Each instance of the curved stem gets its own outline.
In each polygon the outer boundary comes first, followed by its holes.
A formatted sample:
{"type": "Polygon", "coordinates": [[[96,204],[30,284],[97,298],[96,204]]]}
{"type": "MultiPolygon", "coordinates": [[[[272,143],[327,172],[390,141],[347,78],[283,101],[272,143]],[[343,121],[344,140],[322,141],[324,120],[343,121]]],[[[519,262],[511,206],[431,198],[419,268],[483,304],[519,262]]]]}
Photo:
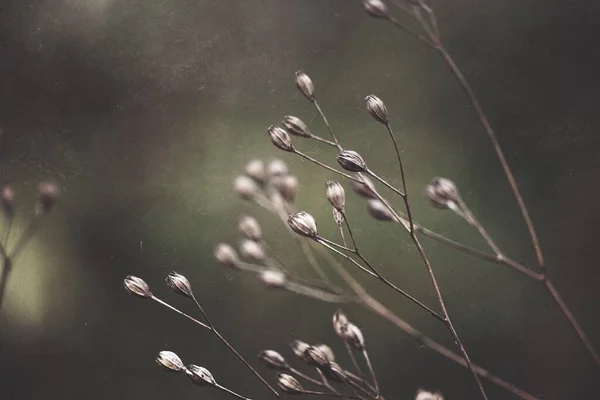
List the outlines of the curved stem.
{"type": "Polygon", "coordinates": [[[370,170],[371,169],[367,169],[366,172],[367,173],[385,186],[393,191],[402,197],[405,197],[405,193],[404,193],[393,186],[370,170]]]}
{"type": "Polygon", "coordinates": [[[319,113],[327,128],[328,129],[336,147],[337,147],[341,152],[342,148],[327,119],[323,112],[318,103],[315,98],[315,100],[313,100],[313,103],[315,107],[319,113]]]}
{"type": "Polygon", "coordinates": [[[333,168],[307,155],[295,149],[294,148],[293,153],[298,155],[326,169],[344,177],[348,179],[353,180],[357,182],[362,183],[363,182],[351,176],[333,168]]]}
{"type": "Polygon", "coordinates": [[[252,400],[248,398],[238,394],[227,388],[216,383],[215,382],[215,387],[237,398],[243,400],[252,400]]]}
{"type": "Polygon", "coordinates": [[[394,146],[399,166],[402,182],[404,194],[403,198],[405,203],[406,211],[409,222],[410,232],[414,231],[414,222],[412,216],[409,202],[408,197],[408,193],[405,175],[402,161],[396,139],[392,129],[390,122],[385,125],[387,129],[394,146]]]}

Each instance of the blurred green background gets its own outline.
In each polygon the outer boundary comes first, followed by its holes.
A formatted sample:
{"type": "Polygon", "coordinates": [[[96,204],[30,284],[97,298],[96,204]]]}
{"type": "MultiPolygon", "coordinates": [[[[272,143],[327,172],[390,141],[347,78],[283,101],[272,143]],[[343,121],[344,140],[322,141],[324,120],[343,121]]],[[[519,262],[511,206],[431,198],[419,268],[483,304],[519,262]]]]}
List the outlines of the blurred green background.
{"type": "MultiPolygon", "coordinates": [[[[431,208],[421,195],[426,184],[438,174],[455,180],[468,204],[507,253],[531,267],[536,263],[525,228],[491,147],[461,89],[438,56],[392,26],[366,17],[358,0],[251,0],[43,1],[4,1],[0,13],[0,182],[15,186],[20,210],[14,232],[22,231],[30,217],[38,181],[49,179],[59,184],[63,193],[59,204],[15,267],[0,316],[0,399],[90,399],[229,398],[218,392],[193,386],[184,377],[167,374],[154,365],[153,358],[163,348],[177,352],[184,360],[208,367],[219,382],[254,399],[270,395],[213,336],[153,303],[128,296],[121,284],[127,274],[144,277],[156,295],[192,313],[193,305],[169,292],[162,280],[173,269],[188,277],[210,317],[241,353],[251,359],[263,348],[273,348],[292,359],[288,344],[293,339],[330,344],[345,364],[347,360],[329,322],[337,306],[265,289],[253,276],[226,271],[212,259],[216,242],[237,243],[236,219],[243,211],[260,219],[273,255],[299,273],[312,274],[295,243],[280,223],[266,212],[235,197],[231,183],[251,158],[282,158],[301,181],[296,205],[316,216],[322,234],[333,239],[335,232],[323,185],[334,175],[273,148],[265,130],[290,113],[304,119],[315,133],[327,135],[316,113],[294,86],[293,72],[303,68],[315,81],[318,99],[345,147],[359,151],[372,169],[396,184],[401,183],[387,134],[363,109],[363,96],[373,93],[385,100],[402,148],[415,215],[423,224],[485,250],[478,235],[452,214],[431,208]]],[[[597,250],[599,153],[598,3],[593,1],[440,1],[435,4],[446,43],[474,87],[507,154],[539,232],[552,278],[593,342],[600,348],[597,250]]],[[[596,398],[600,388],[597,368],[542,287],[509,270],[476,260],[424,239],[455,324],[474,361],[543,399],[596,398]]],[[[388,323],[356,307],[343,308],[362,329],[386,398],[411,399],[418,387],[442,390],[448,399],[477,399],[479,394],[468,372],[417,344],[388,323]]],[[[435,308],[436,302],[428,277],[405,232],[367,217],[363,200],[348,194],[348,212],[365,255],[391,279],[435,308]]],[[[372,293],[409,321],[449,347],[452,343],[443,327],[381,285],[357,274],[372,293]]],[[[334,151],[296,139],[296,146],[314,157],[334,164],[334,151]]],[[[484,381],[492,399],[510,399],[507,393],[484,381]]]]}

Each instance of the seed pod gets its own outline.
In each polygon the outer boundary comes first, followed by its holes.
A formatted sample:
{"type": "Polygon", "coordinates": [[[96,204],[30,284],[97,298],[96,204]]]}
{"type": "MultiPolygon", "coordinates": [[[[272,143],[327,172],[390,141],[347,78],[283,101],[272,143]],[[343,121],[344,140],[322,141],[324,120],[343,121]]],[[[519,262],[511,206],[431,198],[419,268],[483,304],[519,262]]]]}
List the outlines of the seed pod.
{"type": "Polygon", "coordinates": [[[291,394],[301,394],[305,392],[304,388],[297,379],[292,376],[287,374],[280,373],[276,375],[277,381],[279,387],[285,392],[291,394]]]}
{"type": "Polygon", "coordinates": [[[295,340],[290,345],[295,355],[300,358],[304,361],[307,361],[307,358],[305,352],[310,346],[310,345],[306,343],[299,340],[295,340]]]}
{"type": "Polygon", "coordinates": [[[258,243],[252,240],[248,239],[244,239],[240,242],[240,246],[239,250],[242,257],[246,259],[254,262],[261,263],[266,259],[266,253],[262,246],[258,243]]]}
{"type": "Polygon", "coordinates": [[[434,207],[442,209],[455,209],[460,203],[460,198],[458,190],[455,184],[448,179],[437,177],[426,187],[426,195],[434,207]]]}
{"type": "Polygon", "coordinates": [[[315,90],[314,85],[312,81],[308,75],[302,71],[296,71],[295,74],[295,82],[298,89],[302,92],[304,96],[312,102],[314,102],[315,98],[315,90]]]}
{"type": "Polygon", "coordinates": [[[289,174],[288,168],[285,162],[279,159],[274,159],[268,163],[267,166],[267,174],[269,178],[280,176],[284,176],[289,174]]]}
{"type": "Polygon", "coordinates": [[[297,178],[294,175],[278,176],[273,181],[274,185],[282,196],[288,203],[292,204],[295,200],[296,195],[299,183],[297,178]]]}
{"type": "Polygon", "coordinates": [[[225,243],[219,243],[215,249],[214,255],[218,262],[224,265],[235,268],[239,260],[238,256],[236,252],[233,247],[225,243]]]}
{"type": "Polygon", "coordinates": [[[244,215],[239,218],[238,223],[238,230],[242,236],[248,239],[256,241],[260,241],[262,238],[262,231],[260,225],[256,219],[248,215],[244,215]]]}
{"type": "Polygon", "coordinates": [[[377,199],[375,187],[372,181],[366,176],[359,176],[357,173],[356,177],[364,182],[359,182],[355,180],[350,180],[350,185],[354,192],[363,197],[370,199],[377,199]]]}
{"type": "Polygon", "coordinates": [[[338,310],[334,313],[333,318],[333,326],[335,331],[338,336],[343,338],[344,337],[344,333],[347,328],[347,326],[349,322],[346,316],[341,310],[338,310]]]}
{"type": "Polygon", "coordinates": [[[341,184],[335,181],[329,180],[326,184],[326,196],[329,202],[334,208],[343,213],[345,208],[345,192],[341,184]]]}
{"type": "Polygon", "coordinates": [[[309,346],[305,351],[305,360],[310,364],[320,368],[323,368],[327,366],[329,362],[325,353],[318,348],[314,346],[309,346]]]}
{"type": "Polygon", "coordinates": [[[344,217],[342,213],[339,212],[336,208],[332,207],[333,217],[335,222],[338,227],[340,227],[342,226],[344,221],[344,217]]]}
{"type": "Polygon", "coordinates": [[[365,347],[365,342],[364,337],[361,331],[357,326],[352,323],[348,323],[346,328],[344,332],[344,338],[347,342],[349,344],[357,350],[359,351],[363,351],[365,347]]]}
{"type": "Polygon", "coordinates": [[[311,135],[305,123],[300,119],[294,116],[285,116],[283,122],[284,127],[290,134],[298,136],[310,138],[311,135]]]}
{"type": "Polygon", "coordinates": [[[318,344],[320,345],[315,345],[314,347],[321,351],[325,356],[328,362],[332,362],[335,361],[335,356],[333,351],[328,345],[324,344],[318,344]]]}
{"type": "Polygon", "coordinates": [[[268,133],[273,144],[278,148],[285,151],[291,152],[294,150],[293,145],[291,138],[287,132],[287,131],[282,128],[273,125],[268,128],[268,133]]]}
{"type": "Polygon", "coordinates": [[[182,372],[186,369],[183,363],[179,357],[174,352],[166,351],[161,351],[155,360],[157,364],[167,370],[175,372],[182,372]]]}
{"type": "Polygon", "coordinates": [[[374,119],[381,123],[385,125],[389,125],[389,119],[387,109],[383,101],[374,95],[369,95],[365,97],[365,102],[367,110],[374,119]]]}
{"type": "Polygon", "coordinates": [[[141,297],[146,298],[151,298],[152,294],[150,291],[149,287],[145,281],[138,277],[128,275],[124,280],[124,286],[127,291],[131,294],[141,297]]]}
{"type": "Polygon", "coordinates": [[[363,0],[363,6],[368,15],[374,18],[382,18],[386,19],[389,18],[389,12],[387,6],[383,1],[379,0],[363,0]]]}
{"type": "Polygon", "coordinates": [[[4,186],[0,193],[0,207],[5,217],[10,218],[14,215],[15,209],[14,207],[15,193],[11,186],[4,186]]]}
{"type": "Polygon", "coordinates": [[[417,392],[415,400],[444,400],[441,394],[439,393],[433,393],[420,389],[417,392]]]}
{"type": "Polygon", "coordinates": [[[289,216],[288,220],[288,224],[293,231],[299,235],[311,238],[315,238],[318,233],[315,219],[308,213],[304,211],[300,211],[289,216]]]}
{"type": "Polygon", "coordinates": [[[263,186],[266,180],[266,174],[264,162],[258,159],[254,159],[249,162],[248,163],[245,168],[245,172],[247,176],[251,178],[257,183],[263,186]]]}
{"type": "Polygon", "coordinates": [[[241,175],[235,178],[234,185],[234,189],[237,195],[246,200],[251,200],[255,198],[258,193],[259,189],[256,183],[253,179],[243,175],[241,175]]]}
{"type": "Polygon", "coordinates": [[[340,165],[346,170],[352,172],[365,172],[367,169],[366,163],[359,153],[349,150],[342,150],[337,156],[337,160],[340,165]]]}
{"type": "Polygon", "coordinates": [[[184,276],[175,272],[170,272],[165,280],[166,284],[170,289],[179,294],[193,299],[193,294],[191,285],[188,279],[184,276]]]}
{"type": "Polygon", "coordinates": [[[377,199],[370,199],[368,202],[367,208],[370,215],[377,220],[384,221],[397,221],[394,215],[384,203],[377,199]]]}
{"type": "Polygon", "coordinates": [[[197,366],[197,365],[192,364],[188,365],[185,371],[189,379],[195,384],[201,386],[215,386],[216,382],[212,374],[206,368],[197,366]]]}
{"type": "Polygon", "coordinates": [[[273,350],[264,350],[259,353],[258,359],[264,362],[267,367],[279,369],[288,370],[289,369],[289,365],[281,354],[273,350]]]}
{"type": "Polygon", "coordinates": [[[259,276],[262,282],[269,288],[276,289],[285,287],[286,281],[287,280],[286,275],[282,272],[277,270],[271,269],[266,269],[261,271],[259,276]]]}
{"type": "Polygon", "coordinates": [[[53,183],[49,182],[43,182],[39,184],[38,191],[38,200],[36,210],[36,214],[44,214],[50,212],[55,204],[59,194],[59,190],[58,186],[53,183]]]}
{"type": "Polygon", "coordinates": [[[342,383],[347,381],[347,375],[345,371],[338,363],[334,362],[330,362],[327,367],[322,369],[322,370],[326,377],[334,381],[342,383]]]}

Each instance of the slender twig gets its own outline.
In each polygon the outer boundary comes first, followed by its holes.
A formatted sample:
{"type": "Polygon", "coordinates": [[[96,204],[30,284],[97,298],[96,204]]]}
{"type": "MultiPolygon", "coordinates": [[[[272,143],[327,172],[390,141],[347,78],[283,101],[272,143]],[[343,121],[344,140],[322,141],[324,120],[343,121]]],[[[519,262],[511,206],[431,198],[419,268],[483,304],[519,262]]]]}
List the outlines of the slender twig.
{"type": "Polygon", "coordinates": [[[367,173],[371,176],[390,189],[402,197],[405,197],[405,193],[404,193],[393,186],[369,169],[367,169],[367,173]]]}
{"type": "Polygon", "coordinates": [[[215,387],[233,396],[242,400],[250,400],[250,399],[244,396],[240,395],[225,387],[216,383],[215,382],[215,387]]]}
{"type": "Polygon", "coordinates": [[[393,143],[397,158],[399,166],[402,182],[402,186],[404,194],[403,198],[405,203],[406,211],[409,222],[410,228],[410,232],[414,232],[414,223],[409,202],[408,195],[406,180],[403,165],[402,160],[396,139],[394,134],[390,123],[388,122],[386,125],[387,130],[391,139],[393,143]]]}
{"type": "Polygon", "coordinates": [[[336,147],[341,151],[342,149],[337,138],[332,129],[326,117],[321,108],[315,98],[312,102],[319,113],[326,126],[329,131],[332,138],[336,147]]]}
{"type": "Polygon", "coordinates": [[[313,134],[309,134],[309,138],[326,144],[335,147],[337,147],[336,143],[323,138],[319,136],[313,134]]]}
{"type": "Polygon", "coordinates": [[[325,386],[323,382],[315,379],[299,371],[292,367],[288,367],[287,370],[292,373],[316,385],[321,386],[325,386]]]}
{"type": "Polygon", "coordinates": [[[299,151],[294,149],[293,152],[303,158],[307,159],[307,160],[316,164],[324,168],[348,179],[361,183],[362,183],[362,181],[351,176],[347,174],[333,168],[307,155],[299,151]]]}
{"type": "Polygon", "coordinates": [[[206,329],[211,330],[211,328],[207,325],[206,324],[201,322],[187,314],[181,311],[175,307],[169,304],[153,295],[151,295],[150,299],[179,314],[200,326],[206,329]]]}
{"type": "Polygon", "coordinates": [[[371,375],[373,380],[373,382],[377,396],[377,398],[379,398],[380,390],[378,381],[371,362],[370,358],[366,349],[365,347],[362,352],[364,358],[371,375]]]}

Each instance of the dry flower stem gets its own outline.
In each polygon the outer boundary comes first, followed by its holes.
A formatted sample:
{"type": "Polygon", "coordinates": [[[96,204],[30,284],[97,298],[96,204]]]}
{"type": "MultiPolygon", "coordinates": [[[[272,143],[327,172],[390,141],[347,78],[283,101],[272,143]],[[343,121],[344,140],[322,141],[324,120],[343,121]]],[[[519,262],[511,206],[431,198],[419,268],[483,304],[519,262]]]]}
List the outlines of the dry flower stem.
{"type": "Polygon", "coordinates": [[[299,151],[294,149],[293,153],[298,155],[326,169],[344,177],[348,179],[361,183],[363,182],[347,174],[333,168],[307,155],[299,151]]]}
{"type": "Polygon", "coordinates": [[[330,133],[331,136],[334,141],[335,146],[341,151],[342,149],[336,136],[331,128],[331,127],[321,108],[315,98],[315,100],[312,102],[319,113],[325,124],[330,133]]]}
{"type": "Polygon", "coordinates": [[[215,383],[214,386],[215,387],[233,396],[242,400],[251,400],[248,398],[238,394],[227,388],[218,384],[219,383],[215,383]]]}

